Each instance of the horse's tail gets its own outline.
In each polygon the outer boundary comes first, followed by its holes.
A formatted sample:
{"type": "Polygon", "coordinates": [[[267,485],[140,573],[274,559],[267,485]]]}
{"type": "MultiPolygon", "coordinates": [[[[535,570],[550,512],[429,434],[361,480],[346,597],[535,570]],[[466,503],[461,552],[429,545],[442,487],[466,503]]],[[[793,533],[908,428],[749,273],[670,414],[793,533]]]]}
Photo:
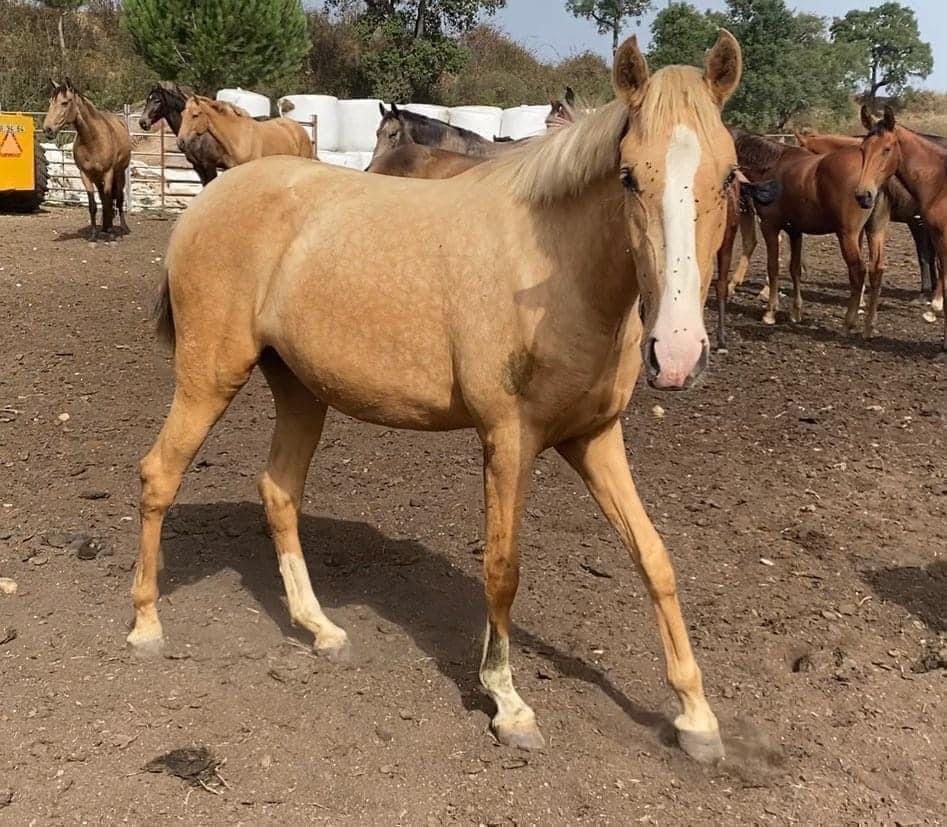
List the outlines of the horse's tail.
{"type": "Polygon", "coordinates": [[[156,332],[159,339],[174,351],[176,334],[170,295],[169,281],[167,272],[165,272],[152,315],[156,325],[156,332]]]}

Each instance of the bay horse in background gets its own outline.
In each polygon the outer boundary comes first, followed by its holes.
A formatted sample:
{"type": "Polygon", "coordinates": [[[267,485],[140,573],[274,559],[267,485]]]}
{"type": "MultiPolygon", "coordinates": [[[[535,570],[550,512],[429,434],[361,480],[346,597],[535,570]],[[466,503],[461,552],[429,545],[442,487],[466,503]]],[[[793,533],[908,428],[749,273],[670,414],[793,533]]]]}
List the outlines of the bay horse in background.
{"type": "MultiPolygon", "coordinates": [[[[861,152],[865,168],[893,162],[899,179],[917,202],[921,217],[929,229],[938,259],[942,296],[947,290],[947,147],[942,146],[905,127],[897,124],[895,114],[890,107],[885,107],[883,117],[876,120],[866,107],[862,107],[861,116],[868,133],[862,141],[861,152]]],[[[947,313],[945,313],[943,344],[936,361],[947,362],[947,313]]]]}
{"type": "Polygon", "coordinates": [[[94,242],[97,238],[95,193],[98,192],[102,207],[102,234],[114,238],[116,234],[113,225],[115,212],[118,212],[120,232],[126,233],[130,231],[125,218],[125,182],[131,155],[131,138],[123,118],[115,114],[99,110],[67,78],[62,86],[52,81],[48,108],[43,125],[47,140],[53,140],[62,128],[70,125],[77,131],[73,147],[73,156],[87,194],[90,219],[90,240],[94,242]]]}
{"type": "Polygon", "coordinates": [[[192,96],[187,99],[182,115],[178,143],[182,151],[194,139],[209,134],[220,148],[220,160],[225,168],[231,168],[265,156],[274,155],[289,155],[313,159],[313,145],[305,129],[298,123],[288,118],[280,117],[262,121],[254,120],[244,111],[231,104],[199,96],[192,96]]]}
{"type": "Polygon", "coordinates": [[[484,162],[488,159],[412,143],[401,145],[372,161],[365,171],[373,173],[398,177],[429,179],[437,179],[450,178],[484,162]]]}
{"type": "Polygon", "coordinates": [[[668,66],[652,75],[634,37],[614,54],[615,100],[568,129],[555,130],[467,173],[441,181],[393,179],[280,156],[237,167],[200,193],[177,222],[165,258],[167,270],[158,307],[159,331],[175,343],[175,395],[157,441],[141,462],[140,544],[133,589],[135,621],[127,642],[141,655],[161,651],[162,631],[157,608],[160,528],[184,473],[219,417],[259,366],[273,393],[277,419],[268,464],[258,483],[294,621],[312,633],[316,650],[332,660],[346,657],[348,635],[325,615],[313,591],[297,532],[305,480],[329,406],[363,421],[423,431],[475,428],[483,446],[485,529],[484,568],[487,622],[479,679],[497,707],[492,726],[501,743],[530,750],[545,744],[533,712],[516,690],[510,664],[511,608],[519,582],[518,531],[536,456],[553,447],[577,470],[639,569],[657,616],[668,680],[682,707],[675,724],[681,748],[698,761],[717,761],[725,752],[716,717],[708,704],[679,603],[671,560],[637,493],[627,459],[621,420],[643,367],[652,387],[668,390],[690,388],[707,364],[709,350],[702,312],[727,214],[725,192],[738,159],[719,112],[738,84],[742,68],[740,47],[733,36],[723,30],[700,68],[668,66]]]}
{"type": "MultiPolygon", "coordinates": [[[[161,81],[150,90],[146,98],[139,124],[143,131],[149,131],[159,120],[164,119],[175,136],[179,136],[182,120],[182,116],[188,97],[195,95],[191,89],[169,81],[161,81]]],[[[217,176],[218,170],[226,168],[222,156],[222,151],[212,136],[206,133],[194,136],[179,147],[200,178],[201,183],[205,186],[217,176]]],[[[235,106],[235,110],[249,117],[241,108],[235,106]]]]}
{"type": "Polygon", "coordinates": [[[443,121],[401,108],[393,103],[389,109],[381,102],[379,105],[382,117],[376,132],[376,144],[372,158],[372,164],[386,153],[399,146],[414,143],[481,158],[496,157],[519,145],[518,141],[496,141],[487,139],[470,130],[449,124],[443,121]]]}
{"type": "Polygon", "coordinates": [[[801,268],[803,235],[837,235],[849,275],[850,295],[845,320],[848,331],[855,329],[865,278],[865,268],[860,251],[860,238],[864,230],[868,241],[871,291],[864,321],[864,337],[873,336],[883,272],[887,221],[869,222],[879,192],[898,167],[893,157],[879,155],[869,164],[862,164],[862,152],[856,147],[845,147],[823,155],[815,155],[805,148],[776,142],[763,136],[738,130],[735,142],[741,169],[751,180],[775,179],[781,188],[773,204],[757,206],[762,234],[767,248],[768,304],[763,316],[764,324],[775,325],[778,306],[779,254],[779,234],[785,231],[790,240],[790,269],[794,293],[790,316],[795,323],[802,319],[801,268]]]}
{"type": "MultiPolygon", "coordinates": [[[[920,216],[918,203],[897,176],[892,176],[881,190],[884,197],[879,199],[870,221],[876,221],[875,213],[889,212],[891,221],[906,224],[915,243],[920,273],[922,298],[931,303],[934,310],[943,310],[943,301],[936,253],[929,231],[920,216]]],[[[795,132],[795,136],[799,145],[816,154],[824,154],[843,147],[861,147],[863,137],[831,134],[803,133],[795,132]]],[[[947,138],[925,134],[924,138],[947,148],[947,138]]]]}

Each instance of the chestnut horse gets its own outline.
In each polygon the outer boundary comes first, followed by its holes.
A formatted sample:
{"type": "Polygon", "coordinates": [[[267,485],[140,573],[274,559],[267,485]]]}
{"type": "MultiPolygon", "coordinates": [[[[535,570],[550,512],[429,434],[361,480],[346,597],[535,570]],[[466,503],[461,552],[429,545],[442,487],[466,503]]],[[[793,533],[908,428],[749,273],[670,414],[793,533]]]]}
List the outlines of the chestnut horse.
{"type": "MultiPolygon", "coordinates": [[[[865,169],[882,164],[894,164],[899,179],[917,202],[921,217],[929,229],[938,259],[940,278],[941,296],[947,291],[947,149],[898,124],[892,109],[885,106],[883,118],[875,120],[865,106],[860,113],[868,133],[862,141],[861,152],[865,169]]],[[[937,361],[947,361],[947,313],[945,313],[942,349],[936,357],[937,361]]]]}
{"type": "Polygon", "coordinates": [[[741,75],[741,51],[733,36],[722,30],[702,69],[673,65],[651,75],[634,37],[616,51],[612,76],[617,99],[573,126],[520,145],[517,150],[448,180],[420,181],[365,174],[287,157],[267,158],[234,169],[196,197],[174,229],[165,258],[167,273],[159,303],[159,331],[175,342],[175,396],[157,441],[141,462],[141,536],[133,590],[136,621],[127,641],[139,653],[159,651],[163,637],[156,604],[161,525],[188,466],[209,432],[258,365],[271,387],[277,413],[269,462],[259,485],[293,619],[313,634],[315,649],[330,658],[345,657],[348,635],[325,616],[313,591],[300,545],[298,521],[305,479],[329,406],[364,421],[420,430],[475,428],[483,444],[487,625],[479,678],[498,708],[492,724],[500,742],[528,749],[544,745],[534,714],[515,689],[510,664],[511,607],[519,580],[517,533],[535,457],[553,447],[576,469],[640,569],[655,609],[670,683],[682,706],[675,723],[681,748],[698,760],[717,760],[724,748],[682,617],[670,558],[636,491],[625,453],[621,421],[643,364],[654,388],[681,389],[691,386],[707,364],[709,347],[701,313],[727,216],[725,190],[736,166],[735,146],[719,115],[741,75]]]}
{"type": "Polygon", "coordinates": [[[281,117],[263,121],[256,121],[240,110],[227,103],[198,96],[194,96],[187,99],[182,115],[178,139],[179,147],[183,150],[197,136],[210,135],[220,148],[220,160],[225,168],[231,168],[265,156],[274,155],[291,155],[311,159],[313,155],[312,143],[304,128],[293,120],[281,117]]]}
{"type": "Polygon", "coordinates": [[[377,158],[366,168],[367,172],[399,177],[430,179],[450,178],[484,162],[486,158],[467,155],[418,144],[411,143],[401,145],[377,158]]]}
{"type": "Polygon", "coordinates": [[[865,267],[861,257],[860,236],[865,230],[869,246],[871,292],[864,322],[864,336],[873,336],[884,265],[884,245],[887,221],[868,224],[878,193],[897,169],[893,158],[879,155],[869,164],[862,164],[862,154],[857,147],[842,148],[823,155],[815,155],[801,147],[783,144],[742,130],[735,139],[741,169],[751,180],[774,179],[780,184],[780,196],[770,205],[756,207],[766,245],[769,289],[768,305],[763,317],[764,324],[775,324],[778,304],[779,256],[779,233],[786,232],[789,237],[791,253],[790,268],[794,291],[790,317],[795,323],[802,319],[801,266],[803,235],[836,234],[849,274],[850,294],[845,322],[847,330],[855,329],[865,276],[865,267]]]}
{"type": "Polygon", "coordinates": [[[43,125],[47,139],[53,140],[61,129],[71,125],[77,130],[73,148],[73,156],[87,195],[90,218],[90,240],[95,241],[97,237],[95,192],[97,191],[102,205],[102,233],[108,236],[114,235],[113,223],[115,210],[118,214],[121,232],[129,233],[124,207],[125,182],[131,154],[131,140],[126,124],[120,116],[99,110],[66,78],[65,84],[59,85],[52,81],[48,108],[43,125]]]}
{"type": "MultiPolygon", "coordinates": [[[[934,246],[926,226],[920,216],[917,202],[896,175],[892,176],[881,190],[885,198],[879,198],[870,222],[876,220],[875,213],[883,214],[886,210],[890,215],[890,220],[907,225],[914,240],[919,264],[921,287],[921,295],[933,304],[935,309],[942,310],[943,304],[934,246]]],[[[799,145],[816,154],[824,154],[843,147],[861,146],[863,137],[829,134],[801,133],[795,132],[795,136],[799,145]]],[[[947,138],[926,134],[922,137],[947,147],[947,138]]]]}

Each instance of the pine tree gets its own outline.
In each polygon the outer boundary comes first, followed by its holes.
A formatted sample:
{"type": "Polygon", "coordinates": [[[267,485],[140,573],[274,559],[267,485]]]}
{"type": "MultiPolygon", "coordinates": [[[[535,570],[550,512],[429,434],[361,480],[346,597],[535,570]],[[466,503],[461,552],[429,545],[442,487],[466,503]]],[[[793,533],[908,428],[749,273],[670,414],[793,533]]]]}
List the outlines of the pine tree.
{"type": "Polygon", "coordinates": [[[148,64],[163,78],[189,84],[203,92],[212,92],[223,86],[251,87],[279,82],[299,71],[310,48],[306,18],[300,0],[125,0],[124,5],[127,25],[136,49],[148,64]]]}

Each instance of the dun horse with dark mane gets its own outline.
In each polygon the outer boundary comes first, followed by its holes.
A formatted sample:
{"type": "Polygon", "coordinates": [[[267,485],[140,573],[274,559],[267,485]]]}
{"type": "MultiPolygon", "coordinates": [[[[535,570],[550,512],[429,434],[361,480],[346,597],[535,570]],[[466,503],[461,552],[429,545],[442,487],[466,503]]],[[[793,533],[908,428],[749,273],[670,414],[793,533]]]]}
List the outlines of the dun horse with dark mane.
{"type": "Polygon", "coordinates": [[[102,206],[102,232],[107,235],[113,234],[114,211],[118,211],[121,231],[130,232],[124,214],[124,192],[126,175],[131,155],[131,139],[125,123],[118,115],[98,110],[67,78],[63,86],[50,81],[52,88],[43,127],[47,138],[52,140],[65,126],[73,126],[77,132],[73,147],[73,156],[87,194],[90,219],[90,240],[97,239],[95,193],[97,190],[102,206]]]}
{"type": "Polygon", "coordinates": [[[617,50],[614,65],[616,100],[579,121],[449,180],[422,181],[363,174],[285,157],[264,159],[229,172],[197,197],[172,232],[159,317],[161,331],[175,342],[175,397],[158,439],[141,463],[141,537],[133,591],[136,621],[127,641],[139,652],[157,651],[163,635],[157,609],[161,525],[189,464],[211,429],[258,366],[275,396],[276,424],[269,460],[259,484],[293,620],[313,633],[315,650],[332,659],[346,656],[349,636],[325,615],[312,589],[297,530],[303,487],[329,406],[364,421],[420,430],[475,429],[482,443],[486,518],[484,565],[487,624],[479,678],[498,708],[492,724],[501,742],[532,750],[544,744],[533,711],[515,689],[510,663],[511,608],[519,582],[518,530],[535,457],[553,447],[574,467],[623,541],[645,582],[656,613],[670,683],[682,706],[675,723],[682,749],[700,761],[724,755],[718,724],[707,700],[681,612],[670,558],[636,491],[627,459],[620,422],[642,367],[654,388],[681,389],[691,386],[707,364],[709,345],[701,314],[723,232],[737,154],[719,113],[742,74],[740,48],[731,34],[722,31],[702,70],[667,66],[652,76],[634,38],[617,50]]]}

